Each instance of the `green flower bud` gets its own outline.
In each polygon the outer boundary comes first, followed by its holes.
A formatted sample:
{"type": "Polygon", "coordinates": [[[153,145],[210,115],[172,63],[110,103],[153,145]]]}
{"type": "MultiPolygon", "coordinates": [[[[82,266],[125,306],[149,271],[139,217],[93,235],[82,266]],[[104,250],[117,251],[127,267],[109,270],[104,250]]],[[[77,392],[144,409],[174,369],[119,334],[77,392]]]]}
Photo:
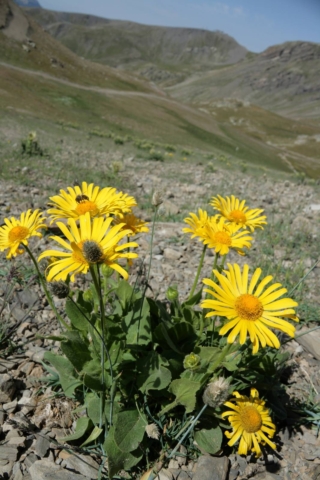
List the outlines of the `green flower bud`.
{"type": "Polygon", "coordinates": [[[55,281],[49,283],[49,287],[53,295],[54,295],[61,299],[64,298],[66,298],[69,294],[69,287],[65,282],[61,281],[55,281]]]}
{"type": "Polygon", "coordinates": [[[103,257],[103,252],[100,246],[97,242],[88,240],[83,243],[83,247],[82,252],[85,259],[90,263],[98,263],[103,257]]]}
{"type": "Polygon", "coordinates": [[[173,301],[177,299],[179,294],[178,290],[176,286],[170,286],[167,290],[166,292],[166,296],[168,300],[172,302],[173,301]]]}
{"type": "Polygon", "coordinates": [[[83,296],[84,301],[93,303],[94,302],[94,298],[93,293],[89,288],[88,290],[84,291],[83,296]]]}
{"type": "Polygon", "coordinates": [[[190,370],[195,370],[200,367],[201,360],[199,355],[195,354],[196,353],[192,353],[186,356],[185,357],[183,363],[184,368],[190,370]]]}
{"type": "Polygon", "coordinates": [[[107,278],[111,277],[114,272],[114,271],[109,265],[103,264],[101,267],[101,272],[103,276],[107,278]]]}

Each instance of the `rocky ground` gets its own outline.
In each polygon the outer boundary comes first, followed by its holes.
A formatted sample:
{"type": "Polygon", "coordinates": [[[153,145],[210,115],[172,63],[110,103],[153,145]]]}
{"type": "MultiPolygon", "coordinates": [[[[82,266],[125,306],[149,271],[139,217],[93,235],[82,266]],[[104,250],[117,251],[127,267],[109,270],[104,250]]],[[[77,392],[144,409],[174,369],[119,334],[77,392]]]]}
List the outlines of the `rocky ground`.
{"type": "MultiPolygon", "coordinates": [[[[191,211],[196,212],[199,207],[211,209],[207,204],[212,195],[235,195],[246,199],[249,207],[265,209],[272,234],[259,234],[248,257],[242,258],[232,254],[230,260],[257,266],[259,262],[270,269],[271,264],[288,282],[299,273],[304,276],[319,258],[320,187],[316,184],[298,183],[293,177],[281,178],[239,172],[235,175],[224,169],[209,169],[205,166],[186,163],[159,163],[127,157],[123,159],[124,169],[120,175],[129,186],[126,192],[134,194],[139,202],[141,215],[147,220],[151,218],[150,199],[155,190],[162,191],[164,202],[156,228],[152,256],[152,271],[149,294],[163,298],[169,285],[177,285],[182,298],[190,291],[201,253],[201,245],[182,233],[182,219],[191,211]],[[277,223],[279,230],[273,228],[277,223]]],[[[15,328],[11,343],[17,347],[0,358],[0,478],[18,480],[24,478],[32,480],[53,479],[74,480],[97,479],[99,469],[99,457],[71,450],[58,440],[73,429],[72,402],[53,393],[40,379],[47,373],[41,363],[46,350],[58,351],[58,344],[50,340],[42,340],[39,336],[59,332],[59,326],[25,260],[19,270],[24,272],[24,282],[14,287],[14,293],[9,303],[4,302],[7,289],[12,283],[12,278],[8,280],[8,264],[3,254],[0,260],[0,306],[3,321],[15,328]]],[[[320,480],[320,439],[309,426],[281,430],[276,437],[277,451],[256,462],[252,457],[243,458],[237,455],[212,457],[203,455],[196,464],[177,457],[159,475],[159,480],[245,480],[251,478],[258,480],[284,479],[289,480],[320,480]]],[[[292,374],[288,384],[288,395],[305,401],[311,397],[320,403],[320,336],[316,330],[288,343],[286,347],[291,353],[292,374]]],[[[42,191],[38,185],[18,186],[13,183],[0,181],[1,225],[5,216],[19,216],[20,212],[29,208],[45,208],[47,191],[53,186],[45,185],[42,191]]],[[[320,264],[307,277],[303,292],[305,304],[310,306],[303,311],[304,329],[315,327],[317,318],[320,264]]],[[[138,239],[140,262],[147,264],[150,257],[150,233],[138,239]]],[[[213,258],[207,254],[203,276],[209,276],[213,258]]],[[[33,244],[33,251],[40,252],[43,248],[43,242],[36,240],[33,244]]],[[[57,308],[62,310],[64,299],[57,302],[57,308]]],[[[138,268],[136,264],[131,277],[133,282],[138,268]]],[[[55,188],[66,188],[62,181],[55,188]]],[[[31,176],[36,172],[27,172],[31,176]]]]}

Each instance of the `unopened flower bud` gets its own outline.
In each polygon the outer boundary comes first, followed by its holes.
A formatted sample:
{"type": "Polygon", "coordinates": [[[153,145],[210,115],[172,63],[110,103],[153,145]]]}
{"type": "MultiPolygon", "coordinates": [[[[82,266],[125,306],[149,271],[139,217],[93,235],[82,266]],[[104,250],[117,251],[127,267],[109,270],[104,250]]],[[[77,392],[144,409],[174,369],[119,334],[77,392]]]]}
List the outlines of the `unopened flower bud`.
{"type": "Polygon", "coordinates": [[[85,259],[90,263],[97,263],[101,260],[103,256],[103,252],[100,246],[97,242],[88,240],[83,243],[83,247],[82,252],[85,259]]]}
{"type": "Polygon", "coordinates": [[[145,432],[146,432],[148,437],[151,438],[158,440],[160,435],[159,429],[158,428],[155,423],[154,423],[147,425],[145,428],[145,432]]]}
{"type": "Polygon", "coordinates": [[[198,368],[199,368],[201,361],[200,356],[194,353],[192,353],[186,356],[185,357],[183,363],[184,368],[190,370],[195,370],[198,368]]]}
{"type": "Polygon", "coordinates": [[[229,381],[223,377],[219,377],[219,378],[208,384],[203,394],[203,400],[204,404],[206,404],[211,407],[216,408],[224,403],[227,399],[229,395],[229,381]]]}
{"type": "Polygon", "coordinates": [[[179,294],[176,286],[171,286],[167,289],[166,294],[166,296],[168,300],[172,302],[173,301],[177,299],[179,294]]]}
{"type": "Polygon", "coordinates": [[[103,276],[107,278],[111,277],[114,272],[114,271],[109,265],[103,264],[101,267],[101,272],[103,276]]]}
{"type": "Polygon", "coordinates": [[[158,191],[155,191],[152,198],[152,202],[151,202],[153,206],[157,207],[163,203],[163,198],[162,194],[158,191]]]}
{"type": "Polygon", "coordinates": [[[94,298],[92,290],[88,289],[85,292],[84,290],[83,297],[84,301],[89,302],[93,302],[94,300],[94,298]]]}
{"type": "Polygon", "coordinates": [[[61,299],[64,298],[66,298],[69,294],[69,287],[65,282],[61,281],[53,281],[55,282],[50,282],[49,286],[50,286],[51,293],[61,299]]]}

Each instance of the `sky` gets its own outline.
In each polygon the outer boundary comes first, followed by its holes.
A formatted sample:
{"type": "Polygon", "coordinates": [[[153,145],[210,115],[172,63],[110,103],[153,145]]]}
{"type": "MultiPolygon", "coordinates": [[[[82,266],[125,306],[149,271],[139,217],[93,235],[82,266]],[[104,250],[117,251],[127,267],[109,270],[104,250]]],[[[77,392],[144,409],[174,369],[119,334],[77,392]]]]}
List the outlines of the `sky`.
{"type": "Polygon", "coordinates": [[[151,25],[198,28],[214,31],[219,30],[233,37],[236,41],[249,50],[255,52],[261,52],[270,46],[288,41],[302,40],[320,43],[320,0],[224,0],[220,1],[210,0],[53,0],[38,0],[42,7],[46,9],[90,14],[112,19],[127,20],[151,25]]]}

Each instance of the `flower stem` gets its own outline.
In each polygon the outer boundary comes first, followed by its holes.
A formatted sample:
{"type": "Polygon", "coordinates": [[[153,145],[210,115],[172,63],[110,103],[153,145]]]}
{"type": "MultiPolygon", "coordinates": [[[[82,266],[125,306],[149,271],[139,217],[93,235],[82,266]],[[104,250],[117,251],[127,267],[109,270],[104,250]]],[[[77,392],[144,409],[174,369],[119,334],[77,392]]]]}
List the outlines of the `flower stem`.
{"type": "Polygon", "coordinates": [[[154,237],[155,225],[158,213],[158,206],[155,207],[155,209],[152,224],[151,236],[150,245],[150,256],[147,275],[146,282],[146,284],[143,297],[145,296],[146,291],[148,287],[150,275],[152,261],[153,243],[154,237]]]}
{"type": "Polygon", "coordinates": [[[188,300],[190,300],[194,294],[196,287],[198,283],[199,278],[203,265],[205,256],[206,248],[207,250],[207,245],[204,245],[202,253],[199,264],[194,282],[188,298],[188,300]]]}
{"type": "MultiPolygon", "coordinates": [[[[90,265],[90,271],[93,281],[97,295],[99,299],[100,309],[100,315],[102,336],[104,340],[101,345],[101,377],[103,389],[102,394],[100,398],[100,420],[99,427],[102,428],[103,415],[105,404],[105,393],[106,389],[105,382],[105,350],[109,361],[110,369],[110,373],[112,384],[113,382],[113,373],[112,364],[109,352],[107,347],[105,348],[105,310],[103,301],[103,297],[101,287],[101,282],[98,265],[90,265]]],[[[111,397],[110,410],[110,424],[112,424],[113,408],[113,400],[111,397]]]]}
{"type": "Polygon", "coordinates": [[[207,407],[207,404],[205,404],[200,411],[196,417],[194,418],[189,427],[181,438],[176,446],[171,452],[167,459],[168,460],[173,457],[182,443],[183,441],[194,427],[196,423],[200,417],[207,407]]]}
{"type": "Polygon", "coordinates": [[[59,321],[67,330],[71,330],[71,328],[64,320],[58,312],[55,306],[51,295],[48,289],[47,290],[46,282],[39,268],[38,264],[30,250],[27,245],[23,245],[29,255],[37,271],[38,276],[49,304],[56,316],[59,321]]]}

